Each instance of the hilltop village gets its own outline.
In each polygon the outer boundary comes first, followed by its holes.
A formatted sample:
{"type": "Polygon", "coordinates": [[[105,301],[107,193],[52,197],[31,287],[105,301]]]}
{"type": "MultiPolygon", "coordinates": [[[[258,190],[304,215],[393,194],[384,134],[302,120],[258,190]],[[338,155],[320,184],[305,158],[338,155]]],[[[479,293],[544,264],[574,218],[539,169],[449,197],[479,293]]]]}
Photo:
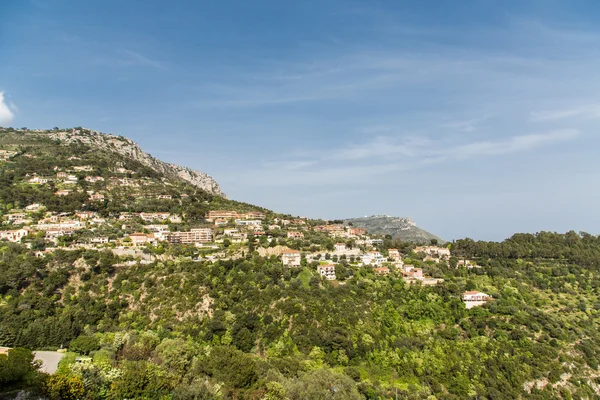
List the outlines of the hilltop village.
{"type": "Polygon", "coordinates": [[[63,139],[76,140],[62,157],[50,157],[38,148],[26,148],[22,146],[4,146],[0,151],[0,160],[8,164],[24,165],[18,186],[23,193],[16,203],[6,202],[0,229],[0,240],[25,244],[38,258],[50,255],[57,250],[94,250],[111,252],[116,258],[116,268],[183,258],[195,261],[235,260],[255,255],[277,260],[288,268],[307,267],[332,284],[341,285],[361,268],[366,267],[378,276],[395,275],[408,283],[428,286],[444,284],[438,266],[476,268],[472,261],[452,257],[449,248],[437,245],[437,240],[419,246],[394,240],[388,235],[372,235],[364,229],[342,221],[325,221],[280,214],[235,202],[227,209],[212,209],[217,201],[210,202],[204,191],[191,188],[186,184],[157,176],[148,169],[126,159],[116,160],[110,155],[110,163],[91,152],[78,152],[74,147],[100,138],[118,142],[119,138],[111,135],[98,136],[97,132],[74,129],[68,132],[51,133],[63,139]],[[27,201],[43,194],[41,202],[27,201]],[[42,164],[41,168],[30,167],[42,164]]]}
{"type": "MultiPolygon", "coordinates": [[[[435,245],[419,246],[404,245],[403,251],[389,246],[393,243],[392,238],[368,234],[365,229],[337,223],[323,223],[305,218],[286,218],[258,211],[240,212],[232,210],[214,210],[207,213],[201,225],[185,230],[185,215],[162,212],[117,213],[104,216],[95,211],[49,212],[43,205],[34,203],[19,209],[12,209],[2,216],[1,240],[23,243],[39,257],[43,257],[57,250],[90,250],[109,251],[119,258],[118,267],[184,257],[196,261],[213,261],[243,258],[253,252],[264,257],[275,257],[286,267],[310,267],[327,280],[340,284],[352,275],[354,270],[366,266],[380,276],[394,274],[402,277],[406,282],[427,285],[443,284],[443,279],[430,276],[427,272],[432,271],[441,263],[458,267],[472,268],[477,266],[468,260],[453,259],[449,248],[435,245]]],[[[55,178],[72,186],[77,184],[77,177],[60,171],[55,178]]],[[[158,201],[179,202],[183,196],[159,195],[155,197],[158,201]]],[[[104,195],[89,191],[89,202],[104,201],[104,195]]],[[[50,178],[31,177],[28,184],[47,184],[50,178]]],[[[83,180],[98,182],[102,177],[86,176],[83,180]]],[[[62,196],[67,190],[56,191],[55,196],[62,196]]],[[[139,183],[124,181],[134,185],[139,183]]]]}

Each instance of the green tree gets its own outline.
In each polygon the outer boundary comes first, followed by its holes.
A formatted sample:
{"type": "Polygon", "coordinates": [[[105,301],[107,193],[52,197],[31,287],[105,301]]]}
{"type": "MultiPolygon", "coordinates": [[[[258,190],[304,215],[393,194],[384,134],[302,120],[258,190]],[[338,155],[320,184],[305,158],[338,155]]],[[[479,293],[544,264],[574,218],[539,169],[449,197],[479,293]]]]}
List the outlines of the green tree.
{"type": "Polygon", "coordinates": [[[88,355],[93,351],[98,350],[100,346],[99,340],[94,336],[90,336],[82,335],[71,341],[70,346],[70,350],[77,353],[88,355]]]}

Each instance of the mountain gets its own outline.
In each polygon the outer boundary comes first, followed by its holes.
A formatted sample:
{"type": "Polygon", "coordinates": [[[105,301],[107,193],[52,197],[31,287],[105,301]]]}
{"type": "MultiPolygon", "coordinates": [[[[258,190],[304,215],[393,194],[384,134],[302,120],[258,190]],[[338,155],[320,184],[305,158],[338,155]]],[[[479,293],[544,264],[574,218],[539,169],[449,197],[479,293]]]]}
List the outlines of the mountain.
{"type": "MultiPolygon", "coordinates": [[[[12,140],[20,138],[26,143],[36,139],[51,139],[67,144],[81,144],[97,150],[102,150],[115,153],[140,163],[145,166],[170,179],[181,179],[200,189],[215,195],[224,196],[224,194],[216,181],[206,173],[193,170],[189,168],[161,161],[142,150],[138,144],[127,138],[83,128],[75,128],[68,130],[11,130],[16,135],[12,140]]],[[[4,134],[8,134],[10,130],[4,130],[4,134]]]]}
{"type": "Polygon", "coordinates": [[[437,240],[440,244],[446,242],[437,236],[418,227],[412,219],[404,217],[397,217],[385,215],[374,215],[357,218],[344,219],[345,224],[351,224],[356,227],[365,228],[370,234],[391,235],[394,239],[398,239],[404,241],[418,243],[428,243],[433,239],[437,240]]]}

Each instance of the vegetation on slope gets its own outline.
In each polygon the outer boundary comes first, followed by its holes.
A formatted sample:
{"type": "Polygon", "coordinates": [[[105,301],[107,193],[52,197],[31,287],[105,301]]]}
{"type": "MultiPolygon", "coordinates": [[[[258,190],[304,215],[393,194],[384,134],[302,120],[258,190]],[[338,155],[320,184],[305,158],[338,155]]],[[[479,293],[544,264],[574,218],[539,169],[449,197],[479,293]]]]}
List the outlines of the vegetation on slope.
{"type": "Polygon", "coordinates": [[[6,245],[2,249],[0,292],[0,344],[38,349],[65,346],[93,357],[93,364],[64,366],[63,374],[74,382],[96,380],[84,392],[91,398],[158,398],[160,393],[177,393],[178,398],[307,398],[305,393],[314,393],[315,398],[394,398],[397,389],[400,398],[424,398],[433,394],[439,398],[592,398],[598,389],[598,308],[600,237],[547,234],[516,236],[498,245],[508,252],[504,257],[489,257],[494,244],[458,240],[452,248],[462,256],[477,257],[482,268],[469,270],[439,266],[447,280],[442,287],[409,286],[395,276],[377,277],[370,268],[361,268],[342,286],[319,279],[312,266],[301,269],[284,269],[277,260],[253,256],[245,259],[207,263],[184,260],[117,269],[89,255],[57,251],[52,257],[36,258],[20,245],[6,245]],[[496,299],[483,307],[466,310],[459,297],[462,291],[475,288],[486,291],[496,299]],[[521,251],[545,248],[548,254],[529,253],[527,258],[517,258],[521,251]],[[311,276],[306,286],[300,276],[306,272],[311,276]]]}
{"type": "MultiPolygon", "coordinates": [[[[51,214],[94,210],[107,221],[59,238],[53,252],[39,253],[50,245],[41,234],[28,235],[19,243],[0,242],[0,345],[17,348],[7,355],[0,355],[0,383],[3,389],[27,387],[51,399],[203,399],[391,399],[396,398],[483,399],[550,399],[593,398],[600,393],[598,313],[600,309],[600,236],[569,233],[518,234],[501,243],[460,240],[450,245],[453,256],[438,263],[415,253],[415,245],[386,237],[374,248],[387,256],[391,247],[402,251],[405,263],[423,268],[424,274],[445,280],[437,286],[408,285],[396,269],[385,277],[349,258],[335,258],[337,281],[325,281],[317,272],[318,261],[303,261],[300,268],[284,267],[280,258],[266,251],[281,245],[306,252],[332,252],[335,242],[327,233],[306,229],[303,238],[292,239],[274,229],[271,243],[264,235],[236,245],[222,240],[229,259],[213,260],[195,258],[204,250],[193,246],[160,244],[139,251],[155,256],[150,263],[115,254],[109,245],[102,249],[78,246],[95,234],[124,239],[124,234],[144,226],[136,217],[124,223],[117,218],[127,213],[166,212],[183,216],[182,222],[170,225],[171,230],[182,230],[205,223],[204,216],[208,210],[265,211],[267,227],[278,215],[251,205],[224,199],[163,175],[131,159],[109,151],[97,151],[85,145],[33,140],[1,144],[13,153],[0,164],[0,213],[4,215],[38,202],[51,214]],[[57,374],[50,376],[37,372],[30,350],[69,348],[57,374]],[[483,306],[467,310],[460,297],[467,290],[480,290],[495,298],[483,306]],[[75,185],[55,178],[41,185],[26,182],[33,177],[47,177],[88,165],[93,170],[77,172],[75,185]],[[88,192],[105,194],[103,201],[91,201],[88,192]],[[468,260],[481,268],[457,267],[461,260],[468,260]],[[84,180],[90,174],[104,178],[95,183],[84,180]],[[56,196],[56,190],[72,190],[66,196],[56,196]]],[[[29,213],[35,223],[43,218],[43,211],[29,213]]],[[[324,221],[301,221],[308,226],[323,225],[324,221]]]]}

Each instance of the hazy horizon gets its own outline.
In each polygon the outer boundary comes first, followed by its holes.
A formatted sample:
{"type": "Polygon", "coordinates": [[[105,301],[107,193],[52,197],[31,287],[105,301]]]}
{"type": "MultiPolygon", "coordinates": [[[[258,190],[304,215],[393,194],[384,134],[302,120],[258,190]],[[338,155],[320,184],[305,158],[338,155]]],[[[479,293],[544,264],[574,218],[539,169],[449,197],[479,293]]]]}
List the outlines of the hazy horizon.
{"type": "Polygon", "coordinates": [[[600,4],[590,1],[442,2],[307,2],[287,4],[275,1],[202,3],[182,2],[178,8],[160,1],[148,1],[141,6],[113,1],[91,4],[62,0],[33,0],[0,4],[5,23],[0,28],[0,41],[4,57],[0,70],[0,126],[39,128],[82,126],[129,137],[154,157],[205,172],[214,177],[228,197],[286,213],[314,218],[338,219],[383,214],[413,218],[418,226],[447,240],[468,237],[485,240],[502,240],[517,232],[580,230],[599,234],[600,215],[593,211],[599,197],[600,161],[596,158],[600,141],[595,131],[600,115],[598,68],[600,31],[595,20],[600,4]]]}

